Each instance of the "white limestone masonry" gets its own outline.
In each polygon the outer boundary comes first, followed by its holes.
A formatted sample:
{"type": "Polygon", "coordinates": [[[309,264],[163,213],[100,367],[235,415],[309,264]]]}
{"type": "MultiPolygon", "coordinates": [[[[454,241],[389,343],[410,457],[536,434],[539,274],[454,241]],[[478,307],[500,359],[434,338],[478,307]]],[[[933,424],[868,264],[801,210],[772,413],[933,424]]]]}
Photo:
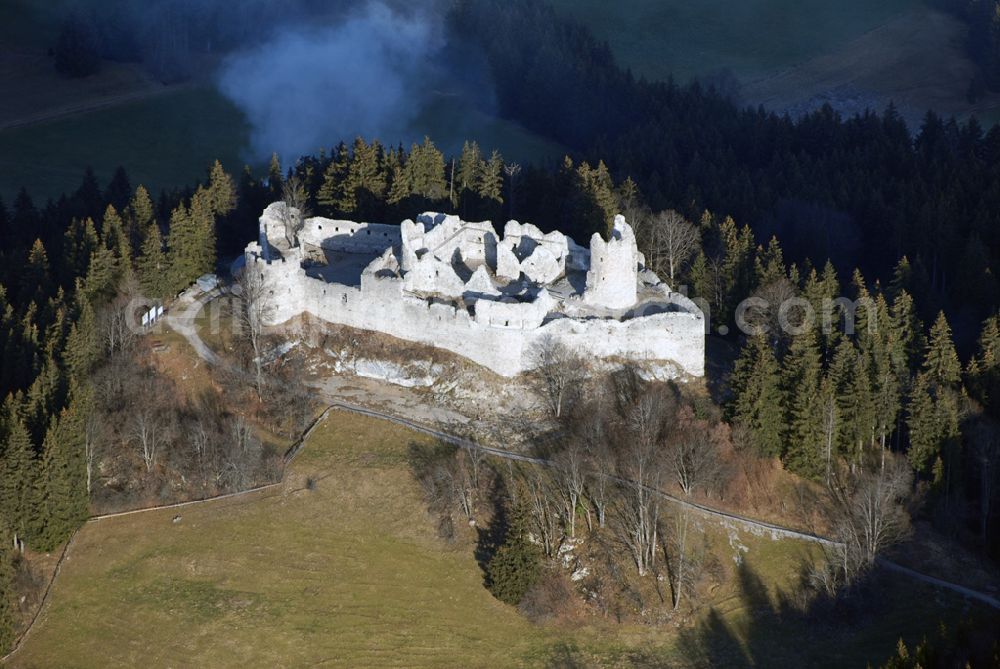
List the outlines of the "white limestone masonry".
{"type": "Polygon", "coordinates": [[[399,226],[309,218],[298,235],[299,245],[290,248],[283,231],[286,214],[299,215],[280,202],[270,205],[260,218],[260,241],[247,245],[245,271],[260,272],[268,288],[271,313],[269,325],[278,325],[306,312],[327,322],[378,332],[452,351],[504,376],[513,376],[532,368],[541,341],[552,338],[595,360],[627,360],[664,366],[690,376],[704,376],[704,314],[686,297],[673,291],[645,267],[632,230],[623,217],[617,216],[609,242],[594,234],[589,251],[559,232],[543,234],[536,226],[509,221],[501,239],[491,222],[465,222],[454,216],[428,212],[399,226]]]}

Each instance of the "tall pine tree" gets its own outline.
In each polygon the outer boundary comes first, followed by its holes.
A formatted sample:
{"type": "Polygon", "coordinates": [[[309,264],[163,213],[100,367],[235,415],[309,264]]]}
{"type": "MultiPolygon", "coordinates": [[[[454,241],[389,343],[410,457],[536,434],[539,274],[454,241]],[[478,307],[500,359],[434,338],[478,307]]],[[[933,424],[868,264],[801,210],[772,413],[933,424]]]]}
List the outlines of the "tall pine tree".
{"type": "Polygon", "coordinates": [[[745,345],[737,362],[733,374],[734,401],[732,411],[733,419],[749,429],[753,445],[759,454],[766,457],[777,457],[782,454],[785,429],[784,398],[781,389],[781,380],[777,361],[765,336],[753,336],[745,345]]]}

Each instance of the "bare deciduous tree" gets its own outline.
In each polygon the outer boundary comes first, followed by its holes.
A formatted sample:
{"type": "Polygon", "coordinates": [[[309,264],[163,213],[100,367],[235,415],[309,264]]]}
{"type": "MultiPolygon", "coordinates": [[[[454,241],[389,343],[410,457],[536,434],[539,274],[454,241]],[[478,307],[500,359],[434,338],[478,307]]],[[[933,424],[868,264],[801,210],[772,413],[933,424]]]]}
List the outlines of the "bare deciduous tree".
{"type": "Polygon", "coordinates": [[[849,585],[873,566],[878,555],[907,537],[910,531],[910,519],[904,504],[911,493],[912,473],[905,461],[891,457],[884,468],[856,469],[835,477],[829,489],[830,495],[829,511],[834,534],[840,544],[831,550],[831,572],[827,571],[826,586],[836,588],[837,581],[849,585]]]}
{"type": "Polygon", "coordinates": [[[225,487],[231,490],[244,490],[255,484],[255,475],[260,459],[261,444],[252,426],[243,415],[236,415],[229,420],[229,441],[220,475],[220,479],[225,487]]]}
{"type": "Polygon", "coordinates": [[[616,505],[620,538],[628,547],[640,576],[646,575],[655,565],[660,520],[661,496],[657,491],[661,490],[668,474],[662,446],[666,437],[667,418],[672,412],[672,403],[664,392],[654,389],[642,393],[624,416],[623,432],[618,447],[618,473],[622,481],[620,502],[616,505]]]}
{"type": "Polygon", "coordinates": [[[147,472],[151,471],[156,464],[158,454],[162,447],[168,440],[168,425],[161,411],[156,407],[146,405],[136,408],[132,415],[131,426],[131,436],[138,448],[147,472]]]}
{"type": "Polygon", "coordinates": [[[717,432],[718,428],[714,428],[705,421],[697,419],[690,407],[682,407],[677,413],[677,425],[668,441],[666,452],[667,463],[674,480],[686,496],[691,496],[696,489],[704,487],[712,481],[720,471],[720,441],[722,437],[717,432]]]}
{"type": "MultiPolygon", "coordinates": [[[[586,486],[588,497],[593,506],[597,516],[598,525],[601,529],[607,526],[607,512],[615,487],[614,483],[608,475],[614,468],[614,456],[606,441],[596,441],[588,443],[587,463],[588,467],[586,486]]],[[[590,513],[588,506],[588,527],[591,528],[590,513]]]]}
{"type": "Polygon", "coordinates": [[[705,278],[707,283],[702,289],[706,294],[699,296],[707,299],[711,307],[719,309],[723,307],[726,297],[727,284],[725,263],[722,257],[710,255],[706,257],[706,265],[705,263],[706,274],[705,278]]]}
{"type": "Polygon", "coordinates": [[[666,272],[672,287],[677,273],[685,262],[694,254],[700,243],[700,235],[696,226],[685,220],[681,214],[671,209],[657,214],[650,219],[645,237],[645,249],[647,265],[657,272],[666,272]]]}
{"type": "Polygon", "coordinates": [[[587,370],[585,360],[565,345],[547,335],[539,341],[532,352],[533,369],[528,376],[531,387],[553,417],[559,419],[563,414],[565,406],[574,393],[580,392],[587,370]]]}
{"type": "Polygon", "coordinates": [[[246,454],[256,445],[257,441],[253,428],[245,416],[239,414],[232,419],[230,425],[233,443],[234,447],[242,454],[246,454]]]}
{"type": "MultiPolygon", "coordinates": [[[[473,465],[467,450],[445,445],[429,448],[415,446],[411,446],[410,461],[416,475],[422,486],[431,509],[443,515],[450,515],[456,506],[469,521],[474,521],[476,512],[479,490],[474,483],[473,465]]],[[[477,461],[476,468],[482,463],[477,461]]]]}
{"type": "Polygon", "coordinates": [[[562,533],[560,529],[560,517],[559,506],[556,501],[560,498],[558,486],[546,468],[535,466],[528,466],[520,471],[524,483],[523,490],[527,504],[532,528],[545,556],[554,558],[562,542],[562,533]]]}
{"type": "Polygon", "coordinates": [[[92,489],[94,469],[96,464],[98,450],[104,438],[105,432],[105,427],[100,414],[93,410],[88,412],[85,420],[84,437],[84,450],[86,469],[87,488],[88,494],[92,489]]]}
{"type": "Polygon", "coordinates": [[[305,187],[298,175],[293,175],[284,182],[282,191],[284,207],[282,216],[285,229],[285,238],[290,248],[299,245],[298,235],[303,228],[305,219],[309,216],[308,207],[308,195],[305,187]]]}
{"type": "Polygon", "coordinates": [[[130,351],[139,335],[134,328],[134,315],[129,313],[131,299],[125,295],[121,295],[102,309],[99,315],[99,326],[103,341],[105,350],[109,357],[130,351]]]}
{"type": "Polygon", "coordinates": [[[584,444],[572,438],[553,458],[557,481],[564,504],[564,513],[570,536],[576,538],[576,519],[577,509],[583,498],[585,490],[587,459],[584,444]]]}
{"type": "MultiPolygon", "coordinates": [[[[714,483],[722,470],[720,462],[721,444],[726,438],[723,425],[711,426],[707,421],[698,419],[690,407],[684,406],[676,413],[676,425],[667,442],[665,458],[670,475],[686,497],[690,497],[696,490],[705,488],[714,483]]],[[[690,537],[693,522],[690,509],[686,507],[678,507],[673,514],[672,533],[664,545],[672,594],[672,603],[675,610],[679,607],[685,592],[690,591],[696,576],[697,556],[693,555],[690,537]]]]}
{"type": "MultiPolygon", "coordinates": [[[[768,333],[771,338],[787,340],[790,335],[787,328],[783,328],[779,318],[780,308],[789,300],[796,297],[797,289],[785,277],[758,288],[753,295],[756,301],[748,302],[748,308],[743,312],[744,326],[751,332],[768,333]]],[[[792,311],[790,318],[800,315],[797,311],[792,311]]],[[[793,319],[792,325],[800,324],[793,319]]]]}
{"type": "Polygon", "coordinates": [[[700,561],[699,556],[694,554],[692,536],[694,522],[689,511],[682,508],[677,508],[672,515],[672,521],[669,525],[670,535],[664,545],[664,552],[666,556],[668,575],[671,587],[671,602],[674,609],[678,609],[686,593],[691,592],[697,579],[697,569],[700,561]]]}
{"type": "Polygon", "coordinates": [[[199,472],[204,478],[208,463],[208,456],[211,440],[208,428],[205,421],[200,416],[195,418],[188,427],[187,432],[187,436],[188,442],[194,454],[194,459],[199,472]]]}
{"type": "Polygon", "coordinates": [[[274,309],[271,298],[271,292],[262,273],[249,266],[240,275],[236,291],[238,300],[234,310],[234,316],[240,334],[250,345],[254,368],[256,392],[259,400],[263,398],[264,378],[264,358],[265,326],[272,314],[274,309]]]}

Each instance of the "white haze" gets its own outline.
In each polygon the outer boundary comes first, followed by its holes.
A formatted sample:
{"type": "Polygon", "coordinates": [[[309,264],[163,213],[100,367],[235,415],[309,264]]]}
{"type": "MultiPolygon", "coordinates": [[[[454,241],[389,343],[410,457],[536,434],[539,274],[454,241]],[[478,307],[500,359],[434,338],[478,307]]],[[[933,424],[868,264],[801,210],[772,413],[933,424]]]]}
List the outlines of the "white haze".
{"type": "Polygon", "coordinates": [[[410,127],[428,94],[427,82],[434,77],[433,58],[444,45],[439,26],[428,14],[403,15],[375,2],[347,16],[341,23],[325,27],[282,28],[265,42],[228,56],[217,79],[220,91],[246,114],[252,129],[251,158],[263,161],[273,152],[291,160],[356,136],[377,137],[389,143],[411,137],[410,127]]]}

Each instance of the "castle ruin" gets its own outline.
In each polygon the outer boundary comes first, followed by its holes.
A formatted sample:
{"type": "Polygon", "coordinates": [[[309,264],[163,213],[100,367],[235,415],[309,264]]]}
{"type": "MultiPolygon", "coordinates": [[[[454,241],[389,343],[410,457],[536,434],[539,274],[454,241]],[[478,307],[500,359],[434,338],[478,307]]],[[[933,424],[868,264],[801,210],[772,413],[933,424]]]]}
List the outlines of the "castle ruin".
{"type": "Polygon", "coordinates": [[[543,233],[534,225],[508,221],[500,237],[491,222],[465,222],[455,216],[428,212],[399,226],[313,218],[307,219],[293,241],[287,238],[285,221],[299,213],[280,202],[270,205],[260,218],[260,239],[245,248],[245,271],[261,272],[270,300],[269,325],[277,325],[305,313],[331,323],[382,333],[454,352],[505,377],[531,369],[542,341],[557,341],[594,360],[638,362],[666,369],[671,376],[704,376],[704,321],[703,313],[686,297],[673,291],[645,266],[631,227],[618,215],[608,242],[595,233],[587,250],[559,232],[543,233]]]}

